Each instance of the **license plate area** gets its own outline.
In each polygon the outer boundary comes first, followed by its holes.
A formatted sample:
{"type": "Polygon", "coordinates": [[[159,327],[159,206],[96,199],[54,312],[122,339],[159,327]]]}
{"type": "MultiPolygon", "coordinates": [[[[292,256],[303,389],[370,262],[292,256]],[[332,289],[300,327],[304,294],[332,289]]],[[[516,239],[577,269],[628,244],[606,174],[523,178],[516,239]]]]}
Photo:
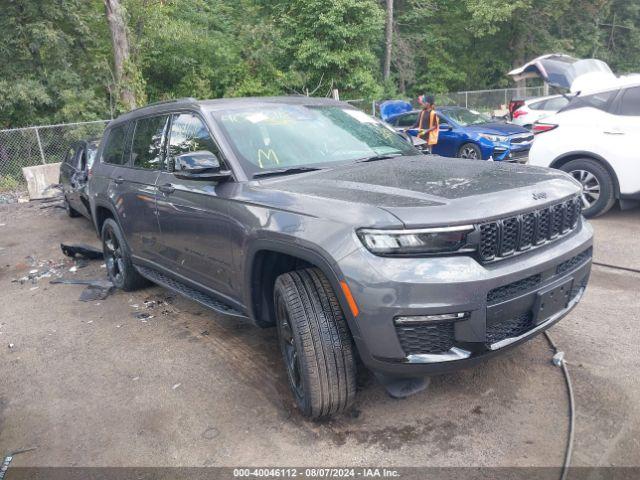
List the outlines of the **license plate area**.
{"type": "Polygon", "coordinates": [[[558,283],[550,286],[543,289],[538,292],[534,306],[533,313],[533,320],[535,325],[542,323],[554,315],[568,307],[570,296],[574,279],[570,278],[558,283]]]}

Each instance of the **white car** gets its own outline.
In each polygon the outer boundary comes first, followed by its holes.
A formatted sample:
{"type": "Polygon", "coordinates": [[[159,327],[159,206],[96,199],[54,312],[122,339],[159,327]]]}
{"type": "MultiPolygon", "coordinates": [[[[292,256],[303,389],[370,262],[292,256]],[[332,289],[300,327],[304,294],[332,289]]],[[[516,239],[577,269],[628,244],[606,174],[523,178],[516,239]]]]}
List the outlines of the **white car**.
{"type": "Polygon", "coordinates": [[[534,98],[525,100],[523,105],[517,108],[513,113],[512,123],[528,128],[532,127],[534,123],[554,114],[567,105],[570,99],[562,95],[554,95],[550,96],[534,98]]]}
{"type": "Polygon", "coordinates": [[[537,74],[550,84],[569,89],[576,94],[559,112],[534,124],[535,139],[529,157],[529,164],[539,166],[558,168],[570,174],[583,185],[582,199],[584,215],[592,217],[605,213],[619,200],[622,208],[628,208],[640,203],[640,156],[637,149],[640,136],[640,76],[617,77],[599,60],[577,60],[564,56],[552,55],[539,58],[510,73],[516,78],[528,75],[537,70],[537,74]]]}

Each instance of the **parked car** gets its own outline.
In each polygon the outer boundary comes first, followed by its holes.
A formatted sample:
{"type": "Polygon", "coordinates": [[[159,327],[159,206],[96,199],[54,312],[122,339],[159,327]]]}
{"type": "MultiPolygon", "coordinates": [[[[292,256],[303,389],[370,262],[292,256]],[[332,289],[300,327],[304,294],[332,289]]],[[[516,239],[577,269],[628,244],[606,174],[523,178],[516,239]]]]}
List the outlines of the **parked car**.
{"type": "Polygon", "coordinates": [[[67,213],[70,217],[84,216],[90,219],[90,210],[88,198],[86,190],[89,171],[95,158],[99,142],[98,140],[82,140],[71,145],[66,154],[60,168],[60,172],[59,183],[61,184],[64,197],[64,202],[67,213]]]}
{"type": "Polygon", "coordinates": [[[356,355],[364,366],[385,377],[415,377],[460,369],[505,351],[555,324],[579,302],[587,285],[591,263],[592,229],[580,216],[579,184],[563,172],[519,165],[447,159],[422,155],[383,123],[340,101],[305,97],[257,99],[181,100],[151,105],[120,116],[107,127],[89,185],[92,216],[103,246],[108,275],[117,287],[130,291],[151,281],[178,292],[217,312],[264,327],[275,326],[293,398],[305,416],[322,417],[346,409],[356,394],[356,355]]]}
{"type": "Polygon", "coordinates": [[[541,97],[524,100],[521,106],[517,107],[512,113],[512,123],[526,128],[531,129],[534,123],[554,114],[569,103],[571,97],[560,95],[551,95],[553,96],[541,97]]]}
{"type": "Polygon", "coordinates": [[[640,166],[636,152],[637,140],[640,136],[640,76],[618,77],[606,73],[601,61],[592,59],[557,62],[553,78],[547,75],[549,55],[532,61],[528,71],[533,75],[538,75],[551,84],[568,88],[577,95],[562,109],[556,114],[538,122],[533,127],[536,137],[530,156],[530,163],[534,165],[557,168],[567,172],[583,184],[582,198],[584,215],[592,217],[606,213],[618,200],[623,209],[637,205],[640,200],[640,166]]]}
{"type": "MultiPolygon", "coordinates": [[[[528,130],[522,127],[502,122],[494,121],[486,115],[461,107],[452,106],[436,108],[436,112],[440,120],[440,131],[437,145],[433,146],[432,152],[441,156],[477,159],[526,163],[533,138],[533,134],[528,130]]],[[[413,110],[389,116],[386,120],[393,127],[401,130],[405,130],[412,135],[417,135],[417,130],[411,128],[416,123],[420,110],[413,110]]]]}

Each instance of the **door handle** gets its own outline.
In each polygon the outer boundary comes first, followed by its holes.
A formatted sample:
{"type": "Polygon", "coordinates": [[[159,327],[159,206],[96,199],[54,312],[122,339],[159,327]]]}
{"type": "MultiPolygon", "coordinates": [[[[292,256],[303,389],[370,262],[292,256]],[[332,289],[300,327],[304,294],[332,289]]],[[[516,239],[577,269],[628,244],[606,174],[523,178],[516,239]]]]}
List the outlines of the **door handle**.
{"type": "Polygon", "coordinates": [[[612,130],[606,130],[603,132],[604,134],[613,135],[624,135],[624,133],[622,130],[614,129],[612,130]]]}
{"type": "Polygon", "coordinates": [[[171,184],[165,184],[158,187],[159,191],[163,193],[164,194],[170,194],[174,192],[175,191],[175,187],[171,184]]]}
{"type": "Polygon", "coordinates": [[[124,178],[120,176],[118,177],[113,180],[114,182],[114,183],[118,184],[122,184],[124,182],[124,178]]]}

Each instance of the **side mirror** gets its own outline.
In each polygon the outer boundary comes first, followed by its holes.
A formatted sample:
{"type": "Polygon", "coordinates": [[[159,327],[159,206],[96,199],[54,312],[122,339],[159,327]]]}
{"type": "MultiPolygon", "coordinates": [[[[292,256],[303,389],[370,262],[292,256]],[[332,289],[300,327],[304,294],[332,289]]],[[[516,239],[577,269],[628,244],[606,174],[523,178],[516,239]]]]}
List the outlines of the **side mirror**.
{"type": "Polygon", "coordinates": [[[197,151],[193,152],[189,152],[178,155],[173,158],[173,172],[176,177],[185,179],[216,180],[222,180],[231,177],[231,171],[223,169],[217,156],[209,151],[197,151]]]}

